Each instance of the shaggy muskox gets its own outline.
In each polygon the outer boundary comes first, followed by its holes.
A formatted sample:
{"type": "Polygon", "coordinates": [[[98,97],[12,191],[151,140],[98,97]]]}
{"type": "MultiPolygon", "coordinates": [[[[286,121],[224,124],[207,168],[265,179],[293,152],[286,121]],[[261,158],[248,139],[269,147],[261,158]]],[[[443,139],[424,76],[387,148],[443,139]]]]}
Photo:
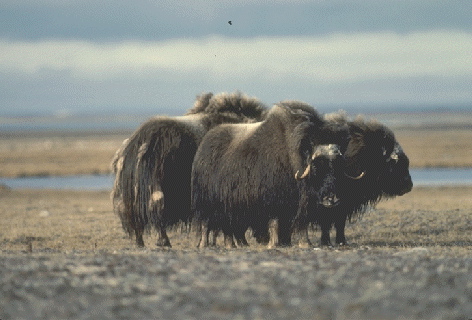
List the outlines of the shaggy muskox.
{"type": "MultiPolygon", "coordinates": [[[[244,234],[248,228],[252,228],[256,238],[263,238],[270,224],[271,235],[269,246],[274,246],[279,244],[290,245],[292,226],[303,233],[310,220],[309,214],[320,206],[333,207],[339,202],[336,192],[336,180],[340,173],[344,179],[343,171],[344,165],[338,146],[325,144],[337,141],[339,136],[346,138],[347,132],[340,135],[335,132],[326,132],[325,122],[312,107],[303,102],[281,102],[270,109],[263,122],[247,124],[223,124],[213,129],[206,134],[196,153],[192,170],[192,209],[196,220],[200,227],[199,247],[209,246],[208,234],[212,231],[222,231],[225,237],[225,246],[234,247],[234,237],[239,245],[247,245],[244,234]]],[[[306,241],[307,237],[302,237],[302,241],[306,241]]]]}
{"type": "Polygon", "coordinates": [[[374,205],[382,199],[400,196],[412,190],[413,184],[409,172],[409,160],[391,130],[377,121],[367,121],[360,117],[350,122],[342,111],[324,116],[328,123],[335,127],[349,127],[349,141],[344,154],[346,166],[344,170],[345,174],[354,178],[345,180],[343,184],[338,186],[338,194],[342,200],[339,205],[333,208],[321,208],[316,213],[315,222],[321,226],[321,244],[331,246],[330,235],[330,230],[333,224],[336,230],[336,244],[341,245],[347,244],[344,232],[346,221],[358,214],[362,214],[370,205],[374,205]]]}
{"type": "Polygon", "coordinates": [[[264,105],[256,99],[245,96],[240,93],[215,95],[208,93],[198,97],[193,107],[183,116],[177,117],[157,116],[147,121],[139,127],[129,139],[125,140],[113,159],[112,166],[115,178],[112,196],[115,211],[120,218],[123,228],[131,237],[134,232],[138,246],[144,246],[143,233],[153,227],[157,230],[158,235],[157,246],[172,246],[166,233],[166,228],[179,222],[187,222],[190,216],[190,184],[192,163],[197,147],[208,130],[222,123],[249,123],[261,120],[266,109],[264,105]]]}

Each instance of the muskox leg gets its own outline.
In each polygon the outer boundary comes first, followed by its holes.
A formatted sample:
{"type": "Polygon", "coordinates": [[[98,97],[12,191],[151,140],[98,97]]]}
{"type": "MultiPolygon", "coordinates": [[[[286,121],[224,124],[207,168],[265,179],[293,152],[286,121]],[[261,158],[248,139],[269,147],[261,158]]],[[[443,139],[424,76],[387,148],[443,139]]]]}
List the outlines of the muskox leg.
{"type": "Polygon", "coordinates": [[[298,244],[300,248],[309,248],[313,246],[308,236],[308,227],[304,227],[298,230],[299,242],[298,244]]]}
{"type": "Polygon", "coordinates": [[[158,236],[156,244],[159,247],[171,247],[170,241],[167,235],[166,231],[164,227],[162,227],[158,229],[158,236]]]}
{"type": "Polygon", "coordinates": [[[268,248],[274,248],[278,246],[279,246],[279,224],[277,219],[270,219],[268,225],[269,235],[269,239],[268,248]]]}
{"type": "Polygon", "coordinates": [[[278,246],[288,246],[286,247],[293,245],[291,244],[292,228],[292,224],[284,219],[285,220],[278,220],[278,226],[277,224],[278,232],[278,246]]]}
{"type": "Polygon", "coordinates": [[[219,232],[218,230],[214,230],[210,233],[209,234],[209,245],[213,247],[216,247],[217,240],[218,234],[219,236],[219,232]],[[210,236],[211,234],[211,238],[210,236]]]}
{"type": "Polygon", "coordinates": [[[327,246],[332,247],[330,236],[331,222],[322,222],[321,224],[320,222],[321,234],[321,246],[327,246]]]}
{"type": "Polygon", "coordinates": [[[237,245],[240,247],[245,247],[249,246],[249,245],[244,235],[243,236],[239,238],[240,237],[236,238],[237,240],[237,245]]]}
{"type": "Polygon", "coordinates": [[[342,246],[347,245],[347,242],[345,236],[345,229],[346,219],[344,218],[336,220],[335,222],[336,236],[336,244],[342,246]]]}
{"type": "Polygon", "coordinates": [[[240,247],[245,247],[249,246],[249,245],[244,234],[241,236],[235,236],[237,244],[240,247]]]}
{"type": "Polygon", "coordinates": [[[270,240],[270,237],[268,233],[254,232],[254,234],[253,234],[256,239],[257,243],[264,245],[268,245],[270,240]]]}
{"type": "Polygon", "coordinates": [[[143,240],[143,236],[144,230],[140,228],[136,228],[135,230],[136,244],[139,247],[144,247],[145,245],[143,240]]]}
{"type": "Polygon", "coordinates": [[[197,231],[198,236],[197,241],[198,241],[197,248],[204,248],[209,246],[209,232],[208,223],[202,222],[201,221],[200,226],[198,232],[197,231]]]}
{"type": "Polygon", "coordinates": [[[165,222],[166,212],[164,209],[164,194],[158,185],[158,189],[153,191],[150,187],[147,193],[149,197],[149,213],[151,214],[153,222],[157,230],[158,236],[156,246],[161,247],[171,247],[170,241],[167,235],[166,230],[166,226],[165,222]]]}
{"type": "Polygon", "coordinates": [[[236,248],[236,247],[235,243],[233,239],[233,236],[230,232],[229,234],[225,233],[224,234],[224,241],[225,247],[229,249],[236,248]]]}
{"type": "Polygon", "coordinates": [[[236,228],[239,229],[234,232],[234,237],[238,246],[240,247],[244,247],[249,246],[245,236],[245,229],[241,227],[242,228],[236,228]]]}

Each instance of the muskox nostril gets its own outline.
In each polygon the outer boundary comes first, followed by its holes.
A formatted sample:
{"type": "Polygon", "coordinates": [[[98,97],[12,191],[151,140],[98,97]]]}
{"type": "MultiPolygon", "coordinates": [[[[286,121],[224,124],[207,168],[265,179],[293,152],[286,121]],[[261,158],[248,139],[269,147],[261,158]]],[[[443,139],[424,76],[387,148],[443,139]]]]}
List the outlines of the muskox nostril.
{"type": "Polygon", "coordinates": [[[331,196],[326,196],[323,198],[322,205],[329,208],[329,207],[333,207],[337,205],[339,202],[339,198],[335,195],[331,196]]]}

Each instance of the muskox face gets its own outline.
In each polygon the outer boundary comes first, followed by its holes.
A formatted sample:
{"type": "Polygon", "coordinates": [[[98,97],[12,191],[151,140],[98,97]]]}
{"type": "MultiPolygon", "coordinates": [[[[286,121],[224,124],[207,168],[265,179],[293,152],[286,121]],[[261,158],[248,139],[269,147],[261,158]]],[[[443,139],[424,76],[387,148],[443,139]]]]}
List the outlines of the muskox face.
{"type": "Polygon", "coordinates": [[[367,190],[373,197],[375,192],[379,195],[394,196],[402,195],[410,191],[413,185],[409,171],[409,160],[394,136],[393,132],[386,127],[376,122],[369,123],[355,123],[350,125],[351,133],[352,136],[347,149],[345,153],[347,166],[346,169],[346,176],[363,182],[363,188],[367,190]]]}
{"type": "Polygon", "coordinates": [[[389,196],[393,196],[402,195],[412,190],[413,185],[409,171],[409,159],[403,151],[400,145],[396,142],[392,151],[385,149],[382,150],[384,162],[384,168],[381,173],[379,179],[383,193],[389,196]]]}
{"type": "Polygon", "coordinates": [[[309,190],[309,197],[316,199],[317,204],[329,208],[338,205],[340,200],[337,193],[336,184],[340,177],[338,177],[343,171],[345,166],[343,157],[337,145],[333,144],[327,145],[320,145],[316,147],[309,161],[309,163],[304,173],[300,176],[296,176],[297,179],[305,179],[306,186],[309,190]]]}

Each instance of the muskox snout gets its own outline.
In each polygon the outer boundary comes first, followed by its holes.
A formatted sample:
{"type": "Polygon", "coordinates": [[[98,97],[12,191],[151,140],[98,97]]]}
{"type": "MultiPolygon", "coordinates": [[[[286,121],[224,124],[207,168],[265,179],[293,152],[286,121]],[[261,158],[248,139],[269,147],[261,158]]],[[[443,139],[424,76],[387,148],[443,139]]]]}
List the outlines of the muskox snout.
{"type": "Polygon", "coordinates": [[[405,194],[411,191],[413,187],[413,183],[410,175],[408,173],[408,175],[404,177],[404,183],[402,185],[405,187],[401,190],[400,195],[401,195],[405,194]]]}
{"type": "Polygon", "coordinates": [[[323,197],[321,204],[325,207],[328,208],[334,207],[338,205],[340,201],[340,199],[335,195],[329,195],[331,196],[327,196],[323,197]]]}

